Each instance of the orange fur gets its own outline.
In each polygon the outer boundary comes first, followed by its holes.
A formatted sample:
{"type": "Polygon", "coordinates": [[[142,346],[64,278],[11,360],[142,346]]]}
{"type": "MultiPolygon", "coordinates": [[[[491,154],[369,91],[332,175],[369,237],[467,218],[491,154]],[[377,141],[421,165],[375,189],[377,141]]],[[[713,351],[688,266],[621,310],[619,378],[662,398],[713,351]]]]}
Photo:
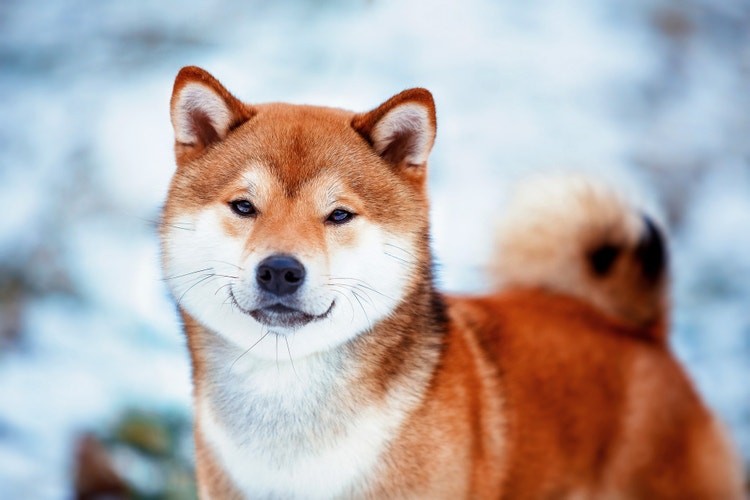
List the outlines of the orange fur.
{"type": "Polygon", "coordinates": [[[172,182],[161,229],[164,269],[182,316],[193,365],[197,474],[201,498],[284,496],[364,498],[741,498],[742,475],[730,444],[664,342],[666,331],[666,279],[654,234],[643,240],[643,226],[628,222],[627,208],[616,207],[611,222],[598,227],[587,210],[606,201],[595,196],[578,211],[569,232],[545,232],[545,215],[533,218],[532,229],[511,225],[495,266],[505,290],[486,297],[445,297],[433,288],[426,187],[426,159],[435,137],[435,113],[431,95],[424,88],[403,92],[369,113],[284,104],[244,105],[202,69],[189,67],[178,74],[172,101],[178,169],[172,182]],[[259,325],[243,312],[258,294],[253,269],[258,261],[273,254],[293,255],[305,264],[310,305],[332,300],[327,314],[289,330],[259,325]],[[571,285],[550,275],[545,258],[556,265],[554,245],[544,234],[571,238],[571,285]],[[234,215],[228,207],[239,198],[251,201],[256,211],[251,218],[234,215]],[[331,225],[329,213],[341,208],[356,214],[349,223],[331,225]],[[328,321],[344,329],[364,320],[348,337],[326,327],[328,321]],[[353,276],[336,277],[337,264],[360,254],[344,269],[353,276]],[[296,342],[311,343],[304,355],[296,342]]]}

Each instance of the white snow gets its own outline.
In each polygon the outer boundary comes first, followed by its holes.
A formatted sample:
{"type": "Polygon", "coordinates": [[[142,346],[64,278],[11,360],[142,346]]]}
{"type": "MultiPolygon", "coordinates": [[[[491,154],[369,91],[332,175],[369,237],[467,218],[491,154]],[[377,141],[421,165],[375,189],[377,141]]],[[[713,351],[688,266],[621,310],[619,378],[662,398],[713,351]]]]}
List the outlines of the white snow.
{"type": "MultiPolygon", "coordinates": [[[[727,421],[746,458],[750,460],[750,279],[750,100],[746,77],[748,46],[746,5],[741,1],[694,1],[693,10],[671,0],[609,1],[577,0],[516,2],[396,0],[285,2],[219,0],[213,3],[139,0],[127,3],[30,0],[0,4],[0,293],[0,306],[15,299],[21,306],[19,341],[0,345],[0,498],[67,498],[70,493],[72,445],[77,432],[99,429],[130,405],[188,408],[190,389],[187,355],[175,313],[160,279],[155,225],[174,165],[168,103],[174,76],[182,65],[197,64],[210,71],[241,99],[251,102],[283,100],[367,110],[407,87],[422,86],[432,90],[438,106],[438,135],[430,166],[435,245],[442,285],[449,290],[480,291],[484,288],[483,269],[491,244],[493,221],[517,178],[541,171],[572,170],[602,177],[645,200],[668,224],[672,239],[675,313],[673,344],[706,399],[727,421]],[[685,20],[689,34],[659,35],[659,18],[685,20]],[[16,277],[24,277],[19,298],[2,291],[16,277]]],[[[13,326],[10,316],[0,317],[0,331],[13,326]]]]}

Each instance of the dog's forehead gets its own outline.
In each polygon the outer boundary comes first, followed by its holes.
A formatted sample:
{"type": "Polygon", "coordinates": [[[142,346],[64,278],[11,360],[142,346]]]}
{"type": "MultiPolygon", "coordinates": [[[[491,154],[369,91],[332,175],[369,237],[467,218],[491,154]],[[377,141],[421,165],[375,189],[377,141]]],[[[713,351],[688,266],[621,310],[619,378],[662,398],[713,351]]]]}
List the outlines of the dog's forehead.
{"type": "Polygon", "coordinates": [[[280,166],[300,160],[328,162],[341,159],[341,155],[346,153],[351,154],[358,150],[366,149],[366,142],[351,126],[352,112],[331,108],[273,103],[258,106],[258,114],[238,129],[250,143],[248,147],[265,156],[267,160],[280,166]]]}
{"type": "Polygon", "coordinates": [[[244,172],[232,186],[232,191],[239,193],[247,193],[251,199],[261,201],[261,203],[270,203],[284,202],[289,209],[289,202],[297,203],[302,202],[303,205],[313,204],[324,208],[343,199],[350,199],[353,192],[348,176],[341,176],[330,170],[321,169],[317,175],[309,177],[306,181],[286,182],[271,168],[260,162],[254,162],[248,166],[244,172]]]}
{"type": "Polygon", "coordinates": [[[294,196],[302,187],[319,182],[322,178],[337,179],[348,184],[358,185],[363,183],[367,172],[383,168],[380,160],[367,143],[351,126],[352,112],[338,109],[277,103],[258,106],[258,114],[236,131],[250,159],[250,165],[263,165],[278,181],[288,196],[294,196]]]}

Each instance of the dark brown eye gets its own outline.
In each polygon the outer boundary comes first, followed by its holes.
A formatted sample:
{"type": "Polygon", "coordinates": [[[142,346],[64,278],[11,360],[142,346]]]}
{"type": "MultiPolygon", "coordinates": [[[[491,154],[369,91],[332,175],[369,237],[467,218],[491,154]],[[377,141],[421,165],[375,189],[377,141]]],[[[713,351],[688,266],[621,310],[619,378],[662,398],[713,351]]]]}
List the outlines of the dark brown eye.
{"type": "Polygon", "coordinates": [[[234,213],[240,216],[245,217],[249,217],[257,215],[257,210],[251,202],[247,200],[236,200],[229,203],[230,207],[234,213]]]}
{"type": "Polygon", "coordinates": [[[356,215],[344,209],[336,209],[330,214],[326,220],[326,222],[337,225],[340,225],[348,222],[356,215]]]}

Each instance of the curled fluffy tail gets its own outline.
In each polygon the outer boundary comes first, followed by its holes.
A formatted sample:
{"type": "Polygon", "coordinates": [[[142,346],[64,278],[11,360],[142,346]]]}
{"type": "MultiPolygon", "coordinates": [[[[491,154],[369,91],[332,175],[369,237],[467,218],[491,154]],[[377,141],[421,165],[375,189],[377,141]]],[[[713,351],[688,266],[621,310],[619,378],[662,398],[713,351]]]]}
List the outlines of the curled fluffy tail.
{"type": "Polygon", "coordinates": [[[542,288],[576,297],[593,305],[607,314],[636,327],[658,326],[648,335],[662,338],[667,305],[667,255],[663,236],[653,221],[631,206],[615,192],[607,187],[579,177],[539,179],[521,186],[514,201],[508,209],[500,226],[496,258],[494,262],[494,277],[500,287],[525,287],[542,288]]]}

